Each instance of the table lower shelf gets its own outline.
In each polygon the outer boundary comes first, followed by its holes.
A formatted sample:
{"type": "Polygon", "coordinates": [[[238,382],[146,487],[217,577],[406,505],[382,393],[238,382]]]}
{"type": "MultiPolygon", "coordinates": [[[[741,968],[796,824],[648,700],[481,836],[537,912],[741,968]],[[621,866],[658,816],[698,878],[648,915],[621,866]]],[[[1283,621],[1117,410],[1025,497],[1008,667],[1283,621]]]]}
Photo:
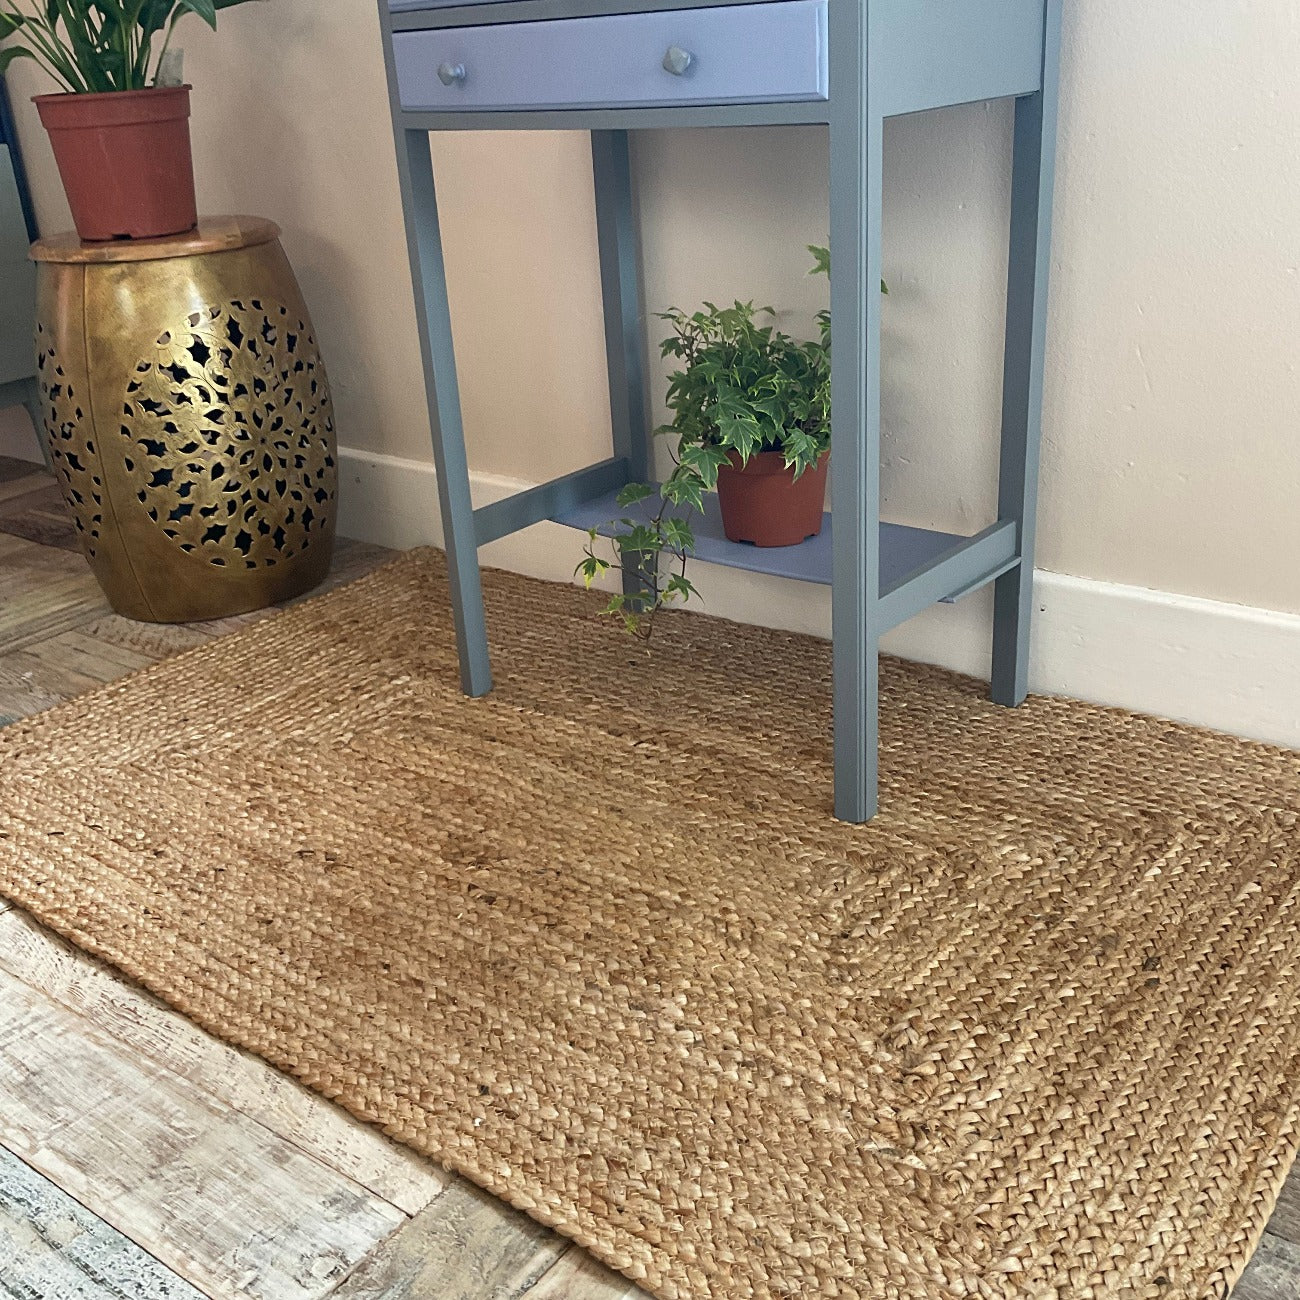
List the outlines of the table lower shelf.
{"type": "MultiPolygon", "coordinates": [[[[717,495],[706,496],[704,516],[692,515],[689,520],[696,539],[695,558],[704,562],[827,585],[832,583],[833,537],[832,516],[826,512],[821,533],[796,546],[763,548],[725,539],[717,495]]],[[[888,591],[917,571],[925,568],[968,540],[960,535],[882,522],[880,529],[880,591],[888,591]]],[[[647,523],[658,509],[658,496],[626,509],[617,505],[617,491],[612,491],[552,516],[555,522],[584,530],[595,527],[603,537],[611,534],[610,522],[626,517],[647,523]]]]}

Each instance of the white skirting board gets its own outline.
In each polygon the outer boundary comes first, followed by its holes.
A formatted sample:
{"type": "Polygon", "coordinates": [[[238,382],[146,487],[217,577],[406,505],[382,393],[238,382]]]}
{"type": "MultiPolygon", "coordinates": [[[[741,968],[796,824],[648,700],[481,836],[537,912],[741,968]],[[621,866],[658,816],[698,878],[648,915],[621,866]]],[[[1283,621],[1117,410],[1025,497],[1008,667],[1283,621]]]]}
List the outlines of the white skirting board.
{"type": "MultiPolygon", "coordinates": [[[[1031,690],[1114,705],[1300,749],[1300,616],[1041,571],[1035,574],[1036,600],[1031,690]]],[[[442,542],[435,475],[431,464],[344,449],[340,450],[341,490],[340,531],[343,535],[399,549],[442,542]]],[[[830,636],[830,589],[697,563],[692,576],[704,598],[698,609],[735,620],[830,636]]],[[[953,606],[936,606],[891,633],[883,643],[887,652],[988,678],[991,596],[986,590],[953,606]]],[[[482,548],[482,563],[550,580],[571,581],[585,538],[573,529],[542,524],[482,548]]],[[[478,473],[472,478],[476,506],[532,486],[524,481],[478,473]]]]}
{"type": "Polygon", "coordinates": [[[16,406],[0,409],[0,456],[26,461],[39,465],[43,463],[39,442],[25,408],[16,406]]]}

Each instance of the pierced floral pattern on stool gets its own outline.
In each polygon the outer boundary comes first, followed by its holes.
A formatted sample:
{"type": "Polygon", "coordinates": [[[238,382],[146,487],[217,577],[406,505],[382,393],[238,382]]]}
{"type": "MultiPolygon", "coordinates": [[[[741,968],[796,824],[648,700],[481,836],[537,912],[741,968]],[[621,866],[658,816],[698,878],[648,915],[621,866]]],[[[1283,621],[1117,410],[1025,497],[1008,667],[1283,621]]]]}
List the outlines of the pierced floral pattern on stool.
{"type": "Polygon", "coordinates": [[[281,304],[257,298],[203,308],[155,340],[151,356],[142,358],[127,386],[120,429],[127,472],[141,506],[179,548],[221,567],[255,568],[293,557],[325,535],[337,494],[332,402],[317,344],[306,325],[281,304]]]}
{"type": "Polygon", "coordinates": [[[103,520],[102,484],[93,438],[87,431],[92,428],[80,404],[81,400],[60,361],[49,332],[42,323],[36,326],[37,374],[42,400],[46,440],[53,468],[87,554],[93,560],[96,556],[103,520]]]}

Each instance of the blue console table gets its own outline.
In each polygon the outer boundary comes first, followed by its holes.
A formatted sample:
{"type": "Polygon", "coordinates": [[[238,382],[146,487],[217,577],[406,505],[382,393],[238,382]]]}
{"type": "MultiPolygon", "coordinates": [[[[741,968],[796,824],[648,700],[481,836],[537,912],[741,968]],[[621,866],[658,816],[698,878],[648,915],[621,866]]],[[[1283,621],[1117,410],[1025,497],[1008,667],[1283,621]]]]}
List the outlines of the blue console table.
{"type": "Polygon", "coordinates": [[[866,821],[877,808],[878,643],[882,634],[929,606],[995,583],[992,698],[1011,707],[1024,701],[1027,687],[1061,0],[742,0],[705,4],[685,0],[379,0],[464,691],[477,697],[492,688],[477,547],[545,519],[584,528],[613,518],[618,488],[648,476],[650,460],[636,231],[629,172],[629,130],[822,123],[829,125],[833,346],[832,532],[801,547],[769,551],[727,544],[710,518],[697,530],[699,559],[829,583],[833,591],[835,812],[845,821],[866,821]],[[430,131],[524,128],[590,130],[612,411],[613,453],[600,463],[477,510],[472,508],[429,138],[430,131]],[[998,521],[971,538],[880,522],[880,309],[883,123],[888,117],[1005,96],[1016,100],[998,521]]]}

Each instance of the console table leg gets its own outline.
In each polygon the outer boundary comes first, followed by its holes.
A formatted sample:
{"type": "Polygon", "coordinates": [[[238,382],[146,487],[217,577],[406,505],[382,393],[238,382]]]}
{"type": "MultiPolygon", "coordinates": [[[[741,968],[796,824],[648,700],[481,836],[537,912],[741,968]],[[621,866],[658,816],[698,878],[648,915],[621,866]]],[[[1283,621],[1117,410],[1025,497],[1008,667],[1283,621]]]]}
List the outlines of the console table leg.
{"type": "MultiPolygon", "coordinates": [[[[624,130],[593,130],[591,134],[595,202],[614,455],[626,459],[632,481],[647,480],[651,474],[651,447],[648,426],[644,369],[644,336],[638,239],[632,191],[628,132],[624,130]]],[[[623,571],[624,594],[637,595],[646,588],[644,574],[623,571]]]]}
{"type": "Polygon", "coordinates": [[[833,362],[832,367],[833,443],[831,470],[834,520],[833,611],[835,814],[844,821],[863,822],[875,815],[878,803],[878,706],[880,459],[880,312],[883,119],[873,104],[872,77],[857,75],[868,48],[866,4],[831,6],[831,82],[834,87],[866,86],[861,96],[836,98],[831,127],[831,210],[833,362]]]}
{"type": "Polygon", "coordinates": [[[1047,7],[1043,85],[1039,92],[1016,100],[999,498],[999,518],[1018,521],[1020,563],[997,580],[995,590],[991,698],[1007,707],[1021,704],[1028,692],[1039,460],[1056,129],[1060,0],[1051,0],[1047,7]]]}
{"type": "Polygon", "coordinates": [[[462,686],[464,693],[479,697],[491,690],[492,684],[484,608],[441,239],[428,132],[405,129],[398,152],[423,361],[462,686]]]}

